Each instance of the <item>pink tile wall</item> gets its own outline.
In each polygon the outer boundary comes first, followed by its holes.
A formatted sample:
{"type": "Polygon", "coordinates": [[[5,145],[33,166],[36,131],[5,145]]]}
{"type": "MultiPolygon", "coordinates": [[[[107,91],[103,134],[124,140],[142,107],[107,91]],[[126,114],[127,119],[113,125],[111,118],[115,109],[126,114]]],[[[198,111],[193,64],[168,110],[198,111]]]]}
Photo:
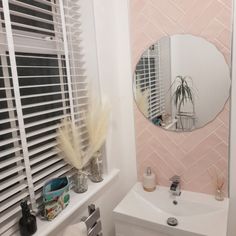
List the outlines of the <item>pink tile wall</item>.
{"type": "MultiPolygon", "coordinates": [[[[189,133],[180,133],[168,132],[156,127],[144,118],[134,104],[135,113],[138,176],[141,181],[144,170],[148,166],[152,166],[157,176],[159,185],[169,185],[168,179],[175,174],[182,175],[182,187],[188,190],[207,193],[214,194],[215,190],[214,180],[216,173],[224,176],[226,180],[225,191],[227,194],[228,156],[229,110],[228,103],[222,112],[218,115],[216,119],[204,127],[193,132],[189,133]]],[[[163,36],[184,33],[200,36],[205,38],[214,44],[224,55],[229,64],[230,58],[231,17],[232,13],[231,0],[131,0],[130,6],[131,16],[130,22],[131,26],[131,38],[133,65],[133,70],[140,56],[145,49],[163,36]]]]}

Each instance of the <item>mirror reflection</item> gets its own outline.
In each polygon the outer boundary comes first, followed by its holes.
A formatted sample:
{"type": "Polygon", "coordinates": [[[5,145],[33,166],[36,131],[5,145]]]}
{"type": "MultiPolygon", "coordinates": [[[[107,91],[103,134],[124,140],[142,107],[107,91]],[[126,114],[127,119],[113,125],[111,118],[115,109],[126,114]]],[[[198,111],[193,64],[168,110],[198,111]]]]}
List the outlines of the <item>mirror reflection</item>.
{"type": "Polygon", "coordinates": [[[170,37],[164,37],[145,51],[136,66],[133,85],[135,101],[138,107],[145,117],[149,119],[154,124],[167,130],[178,131],[190,131],[203,126],[215,118],[223,108],[229,96],[230,82],[230,75],[229,68],[223,55],[218,51],[214,45],[202,38],[189,35],[175,35],[170,37]]]}

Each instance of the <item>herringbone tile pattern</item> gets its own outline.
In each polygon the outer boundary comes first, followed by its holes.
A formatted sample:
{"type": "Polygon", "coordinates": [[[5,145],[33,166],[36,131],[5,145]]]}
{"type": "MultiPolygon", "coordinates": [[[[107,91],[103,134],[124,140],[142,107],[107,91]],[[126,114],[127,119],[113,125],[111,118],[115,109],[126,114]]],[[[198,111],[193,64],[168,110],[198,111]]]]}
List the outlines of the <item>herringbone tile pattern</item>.
{"type": "MultiPolygon", "coordinates": [[[[147,166],[152,166],[156,173],[159,185],[170,185],[168,180],[173,174],[178,174],[182,176],[183,188],[189,190],[214,194],[215,189],[214,180],[215,172],[224,175],[227,181],[228,169],[228,148],[229,114],[229,106],[227,104],[222,112],[218,115],[216,119],[204,127],[193,132],[189,133],[176,133],[164,131],[156,127],[146,120],[134,105],[135,115],[138,174],[140,180],[142,178],[142,174],[147,166]]],[[[133,68],[134,68],[140,56],[145,49],[160,38],[166,35],[170,35],[184,33],[203,37],[214,44],[224,55],[228,63],[230,64],[231,15],[232,16],[231,0],[131,0],[130,7],[131,40],[133,61],[133,68]]],[[[224,189],[227,193],[227,182],[224,189]]]]}

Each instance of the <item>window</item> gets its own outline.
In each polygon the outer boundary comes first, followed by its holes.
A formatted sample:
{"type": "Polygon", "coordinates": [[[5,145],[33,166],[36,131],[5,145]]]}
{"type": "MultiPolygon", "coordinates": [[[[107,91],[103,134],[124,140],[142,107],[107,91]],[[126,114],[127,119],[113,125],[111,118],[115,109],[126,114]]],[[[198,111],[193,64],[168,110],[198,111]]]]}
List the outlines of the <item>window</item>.
{"type": "Polygon", "coordinates": [[[72,173],[73,169],[60,158],[55,148],[56,144],[56,131],[62,118],[69,117],[78,124],[86,148],[87,134],[80,113],[87,109],[87,80],[85,74],[85,66],[83,60],[83,55],[80,44],[80,16],[78,0],[0,0],[0,133],[0,235],[10,235],[17,230],[17,226],[21,200],[27,198],[31,203],[33,208],[36,209],[41,195],[41,189],[47,179],[65,174],[72,173]]]}
{"type": "Polygon", "coordinates": [[[148,118],[155,123],[155,119],[160,116],[165,112],[165,100],[164,87],[162,81],[160,63],[160,47],[159,42],[153,45],[143,54],[136,67],[135,74],[135,81],[136,85],[135,86],[143,92],[148,89],[149,93],[148,100],[149,106],[148,113],[148,118]]]}

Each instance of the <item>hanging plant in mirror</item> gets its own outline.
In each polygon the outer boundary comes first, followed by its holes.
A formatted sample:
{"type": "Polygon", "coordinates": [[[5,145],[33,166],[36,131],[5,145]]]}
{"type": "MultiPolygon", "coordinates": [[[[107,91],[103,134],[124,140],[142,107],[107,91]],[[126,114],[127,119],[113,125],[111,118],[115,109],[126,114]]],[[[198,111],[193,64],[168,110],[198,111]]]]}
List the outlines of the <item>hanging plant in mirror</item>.
{"type": "Polygon", "coordinates": [[[135,70],[133,84],[134,97],[138,108],[147,119],[155,125],[161,127],[166,130],[182,132],[183,131],[191,131],[204,126],[213,120],[224,107],[229,95],[231,81],[229,68],[224,57],[213,44],[202,38],[189,35],[175,35],[170,37],[164,37],[144,51],[137,64],[135,70]],[[210,94],[209,91],[215,91],[210,94]]]}
{"type": "Polygon", "coordinates": [[[177,119],[176,125],[176,129],[179,130],[179,129],[183,131],[190,131],[194,128],[196,116],[195,118],[194,100],[194,96],[193,89],[189,84],[189,81],[192,81],[192,78],[189,76],[177,76],[172,84],[170,90],[174,85],[178,84],[175,90],[174,91],[172,99],[174,100],[174,104],[176,109],[176,121],[177,119]],[[185,110],[183,109],[187,106],[189,107],[185,110]]]}

